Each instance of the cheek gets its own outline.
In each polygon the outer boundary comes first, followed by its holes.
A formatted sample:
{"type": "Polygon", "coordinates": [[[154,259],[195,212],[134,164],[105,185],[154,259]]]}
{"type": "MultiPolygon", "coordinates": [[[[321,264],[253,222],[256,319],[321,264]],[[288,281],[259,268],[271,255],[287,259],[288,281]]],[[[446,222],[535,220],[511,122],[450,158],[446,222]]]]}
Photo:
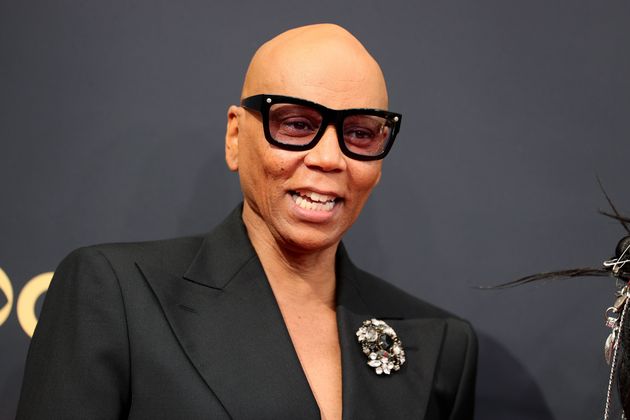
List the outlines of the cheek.
{"type": "Polygon", "coordinates": [[[261,161],[263,170],[267,178],[273,180],[285,180],[289,178],[299,164],[298,154],[294,152],[275,149],[271,147],[267,147],[261,154],[261,161]]]}
{"type": "Polygon", "coordinates": [[[356,191],[360,191],[365,195],[364,200],[368,196],[371,191],[377,184],[380,178],[381,172],[381,162],[368,163],[360,162],[354,168],[350,168],[349,172],[352,174],[350,187],[356,191]]]}

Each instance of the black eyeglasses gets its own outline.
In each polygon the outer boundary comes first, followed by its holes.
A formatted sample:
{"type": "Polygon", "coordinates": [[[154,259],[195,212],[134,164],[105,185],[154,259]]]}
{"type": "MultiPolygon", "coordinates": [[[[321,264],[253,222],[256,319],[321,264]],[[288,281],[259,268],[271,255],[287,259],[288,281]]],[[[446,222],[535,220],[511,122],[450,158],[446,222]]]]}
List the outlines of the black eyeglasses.
{"type": "Polygon", "coordinates": [[[310,101],[286,96],[261,94],[245,98],[240,102],[242,106],[261,113],[265,137],[268,142],[283,149],[297,151],[309,150],[315,146],[321,138],[329,124],[335,124],[340,148],[345,155],[358,160],[376,160],[384,158],[389,151],[400,128],[402,115],[378,109],[356,109],[334,110],[310,101]]]}

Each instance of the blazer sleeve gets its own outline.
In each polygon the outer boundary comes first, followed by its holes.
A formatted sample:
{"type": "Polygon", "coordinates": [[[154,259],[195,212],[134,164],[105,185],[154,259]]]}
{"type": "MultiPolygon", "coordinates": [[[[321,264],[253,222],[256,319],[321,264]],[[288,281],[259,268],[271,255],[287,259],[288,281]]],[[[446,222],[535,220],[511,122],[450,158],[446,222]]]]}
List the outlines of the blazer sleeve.
{"type": "Polygon", "coordinates": [[[108,260],[97,247],[78,249],[64,259],[56,271],[44,301],[39,321],[29,348],[24,377],[16,419],[48,419],[52,418],[75,419],[111,419],[125,417],[129,403],[129,346],[122,292],[116,275],[108,260]]]}
{"type": "Polygon", "coordinates": [[[451,420],[468,420],[474,418],[474,407],[478,350],[478,343],[476,335],[469,323],[463,321],[459,321],[456,326],[450,325],[449,328],[456,330],[457,335],[461,337],[458,341],[463,342],[461,345],[466,349],[461,352],[460,360],[461,372],[458,386],[454,401],[453,409],[449,418],[451,420]]]}
{"type": "Polygon", "coordinates": [[[431,404],[431,415],[426,418],[436,418],[452,420],[469,420],[474,418],[474,403],[478,347],[476,335],[468,322],[455,318],[448,318],[446,332],[439,360],[437,365],[436,376],[434,384],[435,389],[434,398],[431,404]]]}

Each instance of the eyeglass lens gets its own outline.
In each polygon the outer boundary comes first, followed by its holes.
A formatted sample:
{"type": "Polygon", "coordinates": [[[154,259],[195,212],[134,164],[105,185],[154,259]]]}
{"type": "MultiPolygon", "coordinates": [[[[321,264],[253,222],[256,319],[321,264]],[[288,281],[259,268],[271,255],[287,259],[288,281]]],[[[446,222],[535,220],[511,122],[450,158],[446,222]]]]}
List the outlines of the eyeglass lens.
{"type": "MultiPolygon", "coordinates": [[[[323,117],[319,111],[308,106],[286,103],[277,103],[270,106],[269,111],[269,130],[272,137],[277,142],[290,145],[305,145],[309,143],[315,138],[322,127],[323,117]]],[[[386,147],[393,129],[393,122],[383,117],[365,114],[351,114],[344,117],[342,125],[343,140],[348,150],[357,154],[369,156],[375,156],[381,154],[386,147]]]]}

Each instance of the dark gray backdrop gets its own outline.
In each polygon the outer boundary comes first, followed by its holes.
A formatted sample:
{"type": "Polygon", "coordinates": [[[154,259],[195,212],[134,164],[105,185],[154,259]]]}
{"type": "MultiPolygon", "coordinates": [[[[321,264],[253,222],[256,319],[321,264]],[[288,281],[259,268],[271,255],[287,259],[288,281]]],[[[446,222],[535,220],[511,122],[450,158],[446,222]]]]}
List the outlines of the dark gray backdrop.
{"type": "MultiPolygon", "coordinates": [[[[425,1],[299,2],[123,1],[1,1],[0,6],[0,266],[10,278],[15,297],[10,316],[0,327],[0,419],[13,417],[29,338],[19,326],[14,302],[24,284],[36,274],[53,270],[61,258],[75,247],[98,242],[160,238],[207,231],[240,200],[237,179],[224,167],[223,138],[227,105],[238,102],[240,85],[250,55],[259,43],[292,26],[325,21],[340,23],[361,39],[382,65],[389,83],[391,108],[404,114],[402,132],[384,166],[384,178],[346,241],[353,258],[360,265],[415,294],[471,320],[480,335],[477,417],[481,419],[584,419],[601,417],[608,375],[601,348],[606,334],[602,314],[613,298],[614,280],[578,279],[504,291],[478,291],[471,286],[505,281],[536,271],[597,264],[610,255],[623,230],[595,212],[607,206],[594,178],[598,173],[621,209],[629,213],[628,158],[630,150],[630,1],[425,1]]],[[[0,309],[9,303],[0,292],[0,309]]]]}

